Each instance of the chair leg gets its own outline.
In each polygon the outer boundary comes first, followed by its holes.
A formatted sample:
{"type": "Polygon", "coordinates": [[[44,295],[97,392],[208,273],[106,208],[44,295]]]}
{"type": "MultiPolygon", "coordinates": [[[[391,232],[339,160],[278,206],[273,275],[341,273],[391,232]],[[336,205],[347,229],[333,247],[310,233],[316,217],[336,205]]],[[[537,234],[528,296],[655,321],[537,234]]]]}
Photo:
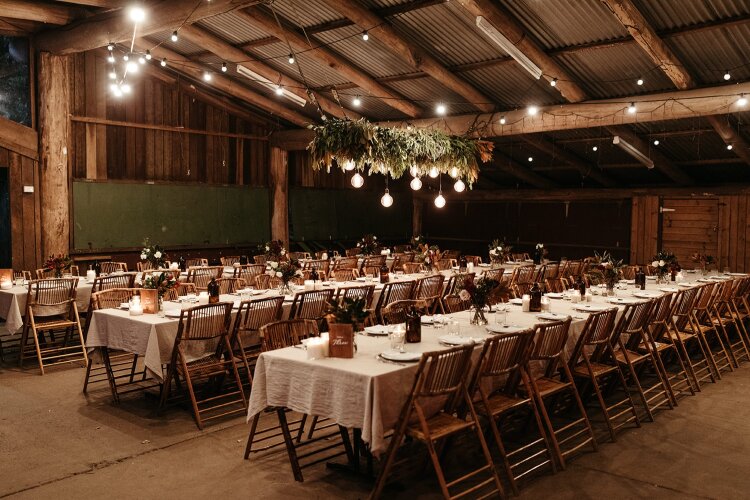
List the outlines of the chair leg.
{"type": "Polygon", "coordinates": [[[296,451],[288,425],[284,408],[278,408],[277,413],[278,419],[280,424],[292,470],[295,480],[299,482],[303,482],[303,476],[296,452],[296,451]]]}
{"type": "Polygon", "coordinates": [[[481,427],[480,422],[471,399],[467,393],[465,393],[465,401],[470,410],[474,424],[474,428],[481,446],[485,459],[487,465],[494,480],[497,492],[501,498],[505,496],[503,488],[496,469],[494,465],[485,439],[481,427]]]}

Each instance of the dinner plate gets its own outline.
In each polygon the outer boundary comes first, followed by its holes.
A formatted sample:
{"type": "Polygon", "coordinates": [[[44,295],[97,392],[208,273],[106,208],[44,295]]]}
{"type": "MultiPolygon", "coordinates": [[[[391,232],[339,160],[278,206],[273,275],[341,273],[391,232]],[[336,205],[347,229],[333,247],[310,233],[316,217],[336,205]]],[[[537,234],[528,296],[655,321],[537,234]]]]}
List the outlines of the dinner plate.
{"type": "Polygon", "coordinates": [[[620,283],[631,284],[635,284],[635,280],[634,279],[630,279],[628,280],[620,280],[620,283]]]}
{"type": "Polygon", "coordinates": [[[366,277],[358,277],[357,276],[356,281],[361,282],[365,282],[369,279],[366,277]]]}
{"type": "Polygon", "coordinates": [[[494,324],[490,325],[486,325],[486,329],[490,332],[499,334],[506,333],[514,333],[522,331],[527,329],[523,327],[518,325],[501,325],[494,324]]]}
{"type": "Polygon", "coordinates": [[[591,313],[594,312],[599,312],[604,311],[610,309],[608,306],[599,304],[580,304],[575,306],[574,305],[574,309],[578,311],[591,313]]]}
{"type": "Polygon", "coordinates": [[[445,335],[438,338],[438,341],[443,344],[455,346],[466,345],[472,345],[476,343],[480,343],[481,341],[472,337],[459,336],[455,335],[445,335]]]}
{"type": "Polygon", "coordinates": [[[537,318],[555,321],[559,321],[567,319],[569,316],[566,314],[558,313],[546,312],[537,315],[537,318]]]}
{"type": "Polygon", "coordinates": [[[436,316],[428,315],[425,315],[421,316],[421,323],[426,325],[430,325],[434,323],[445,323],[445,318],[441,315],[434,315],[436,316]]]}
{"type": "Polygon", "coordinates": [[[730,279],[729,276],[717,275],[713,275],[709,277],[709,279],[714,280],[726,280],[730,279]]]}
{"type": "Polygon", "coordinates": [[[422,354],[417,352],[410,352],[388,351],[381,352],[379,356],[387,360],[401,362],[407,362],[420,361],[422,354]]]}
{"type": "Polygon", "coordinates": [[[726,275],[731,276],[738,276],[742,277],[744,276],[748,276],[748,274],[747,273],[729,272],[730,273],[725,273],[726,275]]]}
{"type": "Polygon", "coordinates": [[[634,297],[651,299],[649,298],[657,298],[662,296],[663,294],[662,292],[646,291],[637,291],[632,294],[634,297]]]}
{"type": "Polygon", "coordinates": [[[166,317],[175,318],[179,318],[181,315],[182,310],[180,309],[170,309],[165,311],[165,315],[166,317]]]}
{"type": "Polygon", "coordinates": [[[707,278],[700,278],[696,280],[701,283],[711,283],[715,281],[715,280],[707,278]]]}
{"type": "Polygon", "coordinates": [[[521,305],[523,304],[523,300],[520,298],[509,299],[509,303],[516,305],[521,305]]]}
{"type": "Polygon", "coordinates": [[[562,293],[552,292],[546,294],[546,297],[556,299],[560,299],[564,297],[564,294],[562,293]]]}
{"type": "Polygon", "coordinates": [[[679,288],[675,287],[663,287],[659,289],[659,290],[666,293],[677,292],[679,291],[679,288]]]}
{"type": "Polygon", "coordinates": [[[393,331],[396,325],[374,325],[363,328],[365,332],[370,335],[380,335],[384,336],[387,335],[393,331]]]}
{"type": "Polygon", "coordinates": [[[643,302],[643,300],[635,298],[625,297],[614,297],[607,300],[611,303],[620,305],[631,304],[637,304],[643,302]]]}
{"type": "Polygon", "coordinates": [[[691,287],[697,286],[697,284],[696,283],[688,282],[678,283],[678,287],[690,288],[691,287]]]}
{"type": "Polygon", "coordinates": [[[647,276],[646,278],[649,280],[655,280],[658,278],[655,276],[647,276]]]}

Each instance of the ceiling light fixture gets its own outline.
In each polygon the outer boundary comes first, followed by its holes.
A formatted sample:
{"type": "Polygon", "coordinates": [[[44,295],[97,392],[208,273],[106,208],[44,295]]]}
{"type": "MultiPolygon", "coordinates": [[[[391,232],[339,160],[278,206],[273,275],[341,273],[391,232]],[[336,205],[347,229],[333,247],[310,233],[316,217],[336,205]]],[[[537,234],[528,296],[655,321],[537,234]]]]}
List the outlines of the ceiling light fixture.
{"type": "Polygon", "coordinates": [[[366,29],[362,34],[362,38],[364,41],[368,41],[369,39],[369,35],[366,29]]]}
{"type": "Polygon", "coordinates": [[[237,65],[237,72],[258,84],[262,85],[290,100],[303,107],[307,104],[307,101],[303,98],[283,88],[281,94],[277,93],[280,86],[274,83],[270,80],[252,71],[241,65],[237,65]]]}
{"type": "Polygon", "coordinates": [[[556,87],[557,85],[557,78],[553,78],[550,82],[550,84],[552,87],[556,87]]]}
{"type": "Polygon", "coordinates": [[[731,79],[731,75],[728,69],[723,76],[724,80],[727,81],[731,79]]]}
{"type": "Polygon", "coordinates": [[[420,178],[418,177],[414,177],[410,183],[410,186],[412,190],[416,191],[420,190],[422,186],[422,182],[420,178]]]}
{"type": "Polygon", "coordinates": [[[528,72],[537,79],[540,79],[543,73],[541,69],[533,62],[507,38],[490,23],[487,19],[479,15],[476,19],[476,25],[484,34],[500,47],[528,72]]]}
{"type": "Polygon", "coordinates": [[[222,63],[221,71],[225,73],[226,73],[228,69],[226,61],[222,63]]]}
{"type": "Polygon", "coordinates": [[[455,182],[454,187],[455,191],[460,193],[464,191],[466,186],[464,182],[460,179],[459,179],[455,182]]]}
{"type": "Polygon", "coordinates": [[[361,100],[359,96],[355,96],[355,97],[352,101],[353,106],[358,107],[361,105],[361,100]]]}
{"type": "Polygon", "coordinates": [[[382,206],[387,208],[392,206],[394,201],[392,196],[390,195],[389,190],[387,187],[384,194],[381,198],[381,202],[382,206]]]}
{"type": "Polygon", "coordinates": [[[445,105],[441,103],[438,103],[435,109],[437,114],[441,116],[446,114],[447,109],[445,105]]]}
{"type": "Polygon", "coordinates": [[[534,105],[530,105],[527,109],[527,112],[529,116],[534,116],[538,113],[539,109],[538,107],[534,105]]]}
{"type": "Polygon", "coordinates": [[[288,57],[288,62],[289,64],[293,64],[295,63],[295,59],[293,54],[290,53],[288,57]]]}
{"type": "Polygon", "coordinates": [[[434,200],[434,203],[437,208],[443,208],[446,204],[446,199],[443,197],[441,189],[438,195],[434,200]]]}
{"type": "Polygon", "coordinates": [[[654,162],[647,156],[636,147],[619,136],[613,136],[613,143],[635,158],[640,162],[650,169],[654,168],[654,162]]]}
{"type": "Polygon", "coordinates": [[[638,78],[637,82],[636,82],[638,86],[642,86],[644,83],[644,79],[641,77],[642,78],[638,78]]]}
{"type": "Polygon", "coordinates": [[[505,125],[506,124],[506,120],[505,116],[502,116],[499,121],[499,122],[501,125],[505,125]]]}
{"type": "Polygon", "coordinates": [[[160,64],[162,67],[166,67],[167,65],[167,59],[165,58],[163,58],[160,63],[160,64]]]}
{"type": "Polygon", "coordinates": [[[364,184],[364,179],[360,173],[356,172],[352,178],[351,183],[354,188],[361,188],[364,184]]]}
{"type": "Polygon", "coordinates": [[[171,36],[171,41],[173,42],[177,42],[178,40],[178,32],[174,30],[171,36]]]}
{"type": "Polygon", "coordinates": [[[630,104],[627,109],[628,113],[633,114],[636,112],[636,107],[634,103],[630,103],[630,104]]]}
{"type": "Polygon", "coordinates": [[[132,6],[128,12],[130,20],[137,24],[143,22],[146,16],[144,9],[139,6],[132,6]]]}

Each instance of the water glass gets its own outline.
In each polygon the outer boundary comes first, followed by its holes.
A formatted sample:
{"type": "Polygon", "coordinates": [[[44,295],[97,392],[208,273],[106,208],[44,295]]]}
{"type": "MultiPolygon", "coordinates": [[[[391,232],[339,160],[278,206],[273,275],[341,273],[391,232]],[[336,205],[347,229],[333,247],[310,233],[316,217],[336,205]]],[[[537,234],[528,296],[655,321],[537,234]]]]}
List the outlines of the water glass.
{"type": "Polygon", "coordinates": [[[461,330],[459,321],[455,320],[453,320],[448,323],[448,335],[459,336],[460,336],[460,330],[461,330]]]}
{"type": "Polygon", "coordinates": [[[443,315],[441,314],[434,314],[433,319],[432,326],[436,329],[442,329],[444,325],[445,319],[443,315]]]}
{"type": "Polygon", "coordinates": [[[508,311],[507,306],[499,305],[496,310],[495,319],[495,323],[498,325],[507,326],[507,317],[508,311]]]}
{"type": "Polygon", "coordinates": [[[399,352],[404,352],[404,346],[406,333],[404,329],[396,329],[388,334],[391,350],[399,352]]]}

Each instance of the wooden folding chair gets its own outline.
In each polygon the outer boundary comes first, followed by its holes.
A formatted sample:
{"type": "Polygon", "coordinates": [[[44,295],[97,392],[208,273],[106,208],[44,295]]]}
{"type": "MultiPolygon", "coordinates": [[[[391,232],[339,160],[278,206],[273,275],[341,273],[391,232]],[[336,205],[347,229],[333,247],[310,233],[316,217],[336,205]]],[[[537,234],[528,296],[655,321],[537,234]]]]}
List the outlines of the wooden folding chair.
{"type": "Polygon", "coordinates": [[[418,262],[405,262],[403,265],[403,269],[405,274],[416,274],[422,272],[424,268],[423,264],[418,262]]]}
{"type": "Polygon", "coordinates": [[[302,271],[312,271],[314,268],[318,273],[321,280],[326,280],[329,272],[329,261],[326,259],[310,259],[303,262],[302,271]]]}
{"type": "Polygon", "coordinates": [[[444,498],[449,499],[471,495],[471,498],[485,498],[504,495],[503,488],[491,458],[472,399],[467,390],[473,344],[440,351],[423,353],[414,380],[414,384],[401,412],[384,459],[380,473],[369,498],[376,499],[380,498],[395,462],[396,456],[405,436],[426,446],[444,498]],[[483,465],[450,481],[446,479],[440,460],[447,438],[470,431],[474,432],[482,450],[483,465]],[[442,407],[435,413],[428,412],[429,403],[442,401],[442,407]],[[463,405],[467,418],[455,415],[458,405],[463,405]],[[459,485],[465,485],[465,491],[450,493],[459,485]],[[488,477],[482,481],[481,475],[488,477]]]}
{"type": "Polygon", "coordinates": [[[168,290],[163,296],[163,300],[176,300],[180,297],[186,296],[190,294],[197,295],[198,291],[194,283],[178,282],[176,286],[168,290]]]}
{"type": "Polygon", "coordinates": [[[522,380],[529,386],[528,373],[522,368],[527,364],[534,335],[534,330],[530,329],[512,333],[497,335],[485,340],[482,351],[469,387],[469,394],[473,397],[477,413],[487,418],[504,466],[506,475],[511,485],[514,495],[518,495],[517,481],[548,464],[555,474],[556,466],[551,447],[547,437],[534,399],[519,392],[519,384],[522,380]],[[533,417],[539,436],[510,450],[502,438],[501,425],[506,419],[524,411],[529,412],[533,417]],[[497,380],[504,381],[498,387],[497,380]]]}
{"type": "Polygon", "coordinates": [[[708,317],[715,328],[723,338],[726,347],[734,366],[738,368],[741,361],[750,361],[750,351],[747,345],[745,328],[741,321],[738,321],[734,314],[734,310],[731,304],[734,297],[734,288],[737,284],[732,280],[728,280],[717,284],[715,292],[708,308],[708,317]]]}
{"type": "Polygon", "coordinates": [[[124,262],[119,262],[109,261],[100,263],[101,274],[111,274],[115,272],[127,272],[128,270],[127,264],[124,262]]]}
{"type": "Polygon", "coordinates": [[[450,295],[446,295],[443,299],[443,304],[444,312],[449,314],[469,310],[472,306],[471,301],[462,299],[456,294],[452,294],[450,295]]]}
{"type": "Polygon", "coordinates": [[[223,273],[223,266],[204,266],[200,267],[189,267],[186,282],[194,284],[199,291],[205,291],[209,282],[213,279],[219,279],[223,273]]]}
{"type": "Polygon", "coordinates": [[[434,313],[439,309],[444,313],[443,305],[441,299],[443,295],[443,285],[445,278],[442,274],[437,274],[417,280],[414,292],[414,298],[422,301],[426,303],[428,312],[434,313]]]}
{"type": "Polygon", "coordinates": [[[613,335],[620,332],[614,328],[618,310],[614,308],[605,311],[590,314],[579,337],[575,348],[569,360],[569,368],[575,380],[579,382],[578,387],[584,401],[587,399],[585,390],[590,387],[595,395],[609,432],[612,441],[616,442],[616,430],[634,421],[639,428],[640,422],[624,376],[615,359],[613,344],[617,342],[613,335]],[[613,391],[617,382],[624,392],[625,397],[608,405],[604,395],[613,391]]]}
{"type": "Polygon", "coordinates": [[[374,310],[376,321],[382,323],[384,320],[382,313],[383,309],[390,303],[402,300],[407,300],[412,298],[414,288],[417,284],[413,281],[403,281],[399,282],[389,282],[384,285],[374,310]]]}
{"type": "Polygon", "coordinates": [[[567,362],[564,358],[564,350],[568,336],[571,318],[561,321],[535,325],[535,338],[526,368],[529,374],[528,385],[523,384],[527,391],[534,397],[548,432],[548,436],[559,464],[563,470],[566,466],[565,458],[588,444],[597,452],[598,448],[591,425],[582,403],[567,362]],[[555,414],[555,405],[564,391],[571,394],[580,417],[558,428],[554,427],[545,400],[551,400],[551,412],[555,414]],[[529,365],[536,362],[542,363],[544,371],[541,377],[532,377],[529,365]],[[584,434],[589,435],[577,443],[572,441],[584,434]],[[562,447],[571,441],[571,447],[563,451],[562,447]],[[582,430],[571,432],[578,426],[582,426],[582,430]]]}
{"type": "Polygon", "coordinates": [[[363,258],[360,267],[360,275],[362,272],[365,268],[376,268],[379,270],[382,265],[386,263],[387,257],[386,255],[371,255],[363,258]]]}
{"type": "Polygon", "coordinates": [[[208,266],[208,259],[204,258],[187,258],[185,261],[185,265],[186,269],[188,269],[192,267],[204,267],[208,266]]]}
{"type": "Polygon", "coordinates": [[[710,349],[700,331],[693,328],[691,314],[698,296],[700,288],[694,287],[681,290],[676,296],[672,313],[669,319],[670,323],[667,332],[681,354],[688,372],[693,380],[696,390],[700,391],[702,381],[709,380],[714,383],[720,376],[719,370],[714,364],[714,358],[708,354],[710,349]]]}
{"type": "Polygon", "coordinates": [[[235,267],[233,277],[236,278],[240,278],[244,279],[247,284],[252,286],[255,282],[255,278],[256,276],[264,274],[266,270],[265,264],[249,264],[245,265],[241,265],[240,267],[235,267]]]}
{"type": "Polygon", "coordinates": [[[359,259],[355,256],[348,256],[346,257],[342,257],[335,259],[333,263],[332,270],[349,269],[358,269],[358,261],[359,259]]]}
{"type": "Polygon", "coordinates": [[[188,390],[194,418],[199,429],[203,429],[204,422],[230,415],[243,414],[248,408],[229,338],[232,304],[225,302],[213,304],[200,305],[182,310],[179,321],[179,325],[161,395],[159,410],[164,407],[171,393],[171,383],[173,379],[178,383],[179,379],[183,380],[188,390]],[[195,387],[201,381],[206,383],[200,394],[206,396],[202,399],[198,399],[195,387]],[[222,390],[225,381],[232,387],[228,392],[222,390]]]}
{"type": "Polygon", "coordinates": [[[708,283],[699,287],[699,294],[690,315],[691,320],[692,332],[700,336],[702,339],[716,371],[716,375],[720,380],[722,371],[734,371],[734,366],[727,346],[711,317],[712,302],[716,292],[716,283],[708,283]]]}
{"type": "Polygon", "coordinates": [[[428,313],[428,303],[422,300],[408,299],[410,300],[402,300],[393,302],[387,305],[383,310],[383,314],[384,324],[394,324],[405,323],[407,314],[412,307],[416,308],[421,315],[428,313]]]}
{"type": "Polygon", "coordinates": [[[44,376],[45,367],[81,360],[87,365],[88,357],[75,299],[78,278],[51,279],[33,280],[29,282],[26,303],[26,310],[20,344],[19,366],[22,366],[26,358],[35,355],[37,359],[40,372],[44,376]],[[34,340],[30,344],[29,337],[34,340]]]}
{"type": "Polygon", "coordinates": [[[337,269],[332,271],[330,277],[332,281],[341,282],[354,281],[359,275],[358,270],[351,268],[346,269],[337,269]]]}
{"type": "Polygon", "coordinates": [[[224,295],[227,294],[231,294],[245,288],[246,284],[245,280],[241,278],[220,278],[215,281],[219,286],[220,294],[224,295]]]}
{"type": "Polygon", "coordinates": [[[240,263],[241,257],[239,256],[224,256],[220,257],[221,266],[232,266],[236,264],[240,263]]]}
{"type": "Polygon", "coordinates": [[[241,302],[234,322],[230,341],[234,355],[242,362],[249,385],[252,385],[252,369],[261,351],[261,339],[259,331],[262,326],[277,321],[281,319],[284,298],[280,296],[266,298],[254,299],[241,302]]]}
{"type": "Polygon", "coordinates": [[[332,300],[334,289],[328,289],[326,290],[315,290],[299,292],[295,293],[289,315],[289,319],[311,319],[317,321],[321,321],[325,314],[327,305],[332,300]]]}
{"type": "Polygon", "coordinates": [[[560,293],[568,289],[569,287],[568,281],[564,278],[557,277],[559,278],[546,278],[545,283],[545,289],[547,293],[553,292],[554,293],[560,293]]]}
{"type": "Polygon", "coordinates": [[[267,256],[264,254],[260,254],[262,255],[257,255],[253,256],[253,260],[255,264],[259,264],[266,265],[269,260],[267,256]]]}

